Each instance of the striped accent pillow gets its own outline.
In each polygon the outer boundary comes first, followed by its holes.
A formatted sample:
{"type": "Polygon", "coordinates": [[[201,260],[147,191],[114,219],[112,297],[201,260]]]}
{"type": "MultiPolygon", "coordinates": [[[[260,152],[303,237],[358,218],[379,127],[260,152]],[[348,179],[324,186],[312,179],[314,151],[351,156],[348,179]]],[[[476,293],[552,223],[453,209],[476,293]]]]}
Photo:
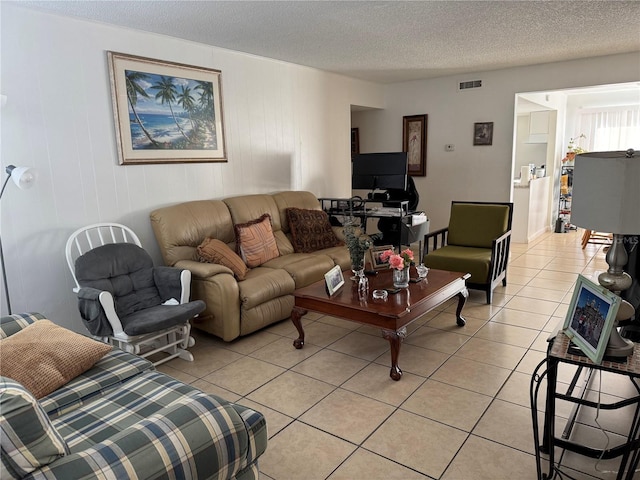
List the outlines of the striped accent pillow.
{"type": "Polygon", "coordinates": [[[271,216],[266,213],[255,220],[242,224],[235,225],[237,251],[243,260],[249,268],[254,268],[270,260],[279,256],[279,251],[276,243],[271,224],[271,216]]]}
{"type": "Polygon", "coordinates": [[[198,257],[200,262],[220,264],[232,270],[237,279],[243,281],[248,270],[247,266],[241,258],[228,246],[223,242],[217,239],[210,238],[206,238],[197,248],[198,257]]]}
{"type": "Polygon", "coordinates": [[[0,479],[10,478],[19,479],[69,453],[66,442],[53,426],[45,412],[30,392],[17,382],[5,377],[0,377],[0,435],[1,458],[0,473],[0,479]]]}

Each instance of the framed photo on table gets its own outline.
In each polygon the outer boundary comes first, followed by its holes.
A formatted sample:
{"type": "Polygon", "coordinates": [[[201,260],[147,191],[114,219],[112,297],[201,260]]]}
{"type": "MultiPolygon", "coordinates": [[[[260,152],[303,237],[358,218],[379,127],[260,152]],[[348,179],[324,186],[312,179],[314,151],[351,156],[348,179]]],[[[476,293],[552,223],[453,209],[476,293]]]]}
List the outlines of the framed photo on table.
{"type": "Polygon", "coordinates": [[[428,115],[423,115],[403,116],[403,151],[408,153],[408,174],[412,176],[426,176],[427,146],[427,133],[428,115]]]}
{"type": "Polygon", "coordinates": [[[336,265],[330,270],[325,274],[325,278],[327,293],[331,296],[337,291],[344,285],[344,278],[340,266],[336,265]]]}
{"type": "Polygon", "coordinates": [[[380,256],[384,251],[389,250],[395,251],[393,245],[385,245],[383,246],[375,246],[370,248],[369,252],[371,264],[371,268],[374,270],[386,269],[389,268],[389,260],[385,261],[387,262],[381,260],[380,256]]]}
{"type": "Polygon", "coordinates": [[[572,298],[563,327],[564,332],[577,347],[592,361],[596,364],[601,364],[621,301],[620,297],[607,289],[579,274],[574,290],[572,298]]]}
{"type": "Polygon", "coordinates": [[[122,165],[162,163],[227,162],[226,155],[221,90],[221,71],[213,69],[187,65],[109,51],[107,52],[111,84],[112,100],[119,160],[122,165]]]}

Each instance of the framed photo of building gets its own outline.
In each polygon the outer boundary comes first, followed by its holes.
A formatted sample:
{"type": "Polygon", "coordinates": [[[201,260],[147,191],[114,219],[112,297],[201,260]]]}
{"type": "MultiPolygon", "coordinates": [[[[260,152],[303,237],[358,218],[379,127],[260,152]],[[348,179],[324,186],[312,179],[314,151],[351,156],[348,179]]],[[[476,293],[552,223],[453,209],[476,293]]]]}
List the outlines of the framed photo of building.
{"type": "Polygon", "coordinates": [[[473,146],[488,146],[492,145],[493,131],[493,122],[481,122],[479,123],[474,123],[474,129],[473,146]]]}
{"type": "Polygon", "coordinates": [[[408,160],[408,174],[412,176],[426,176],[427,148],[427,135],[428,115],[423,115],[403,116],[403,152],[407,152],[408,160]]]}
{"type": "Polygon", "coordinates": [[[108,59],[119,162],[123,165],[158,163],[227,162],[226,156],[221,89],[221,72],[217,70],[146,58],[108,51],[108,59]]]}
{"type": "Polygon", "coordinates": [[[621,298],[605,288],[593,282],[579,274],[574,290],[572,298],[563,327],[564,332],[577,347],[595,364],[601,364],[615,320],[616,315],[621,302],[621,298]]]}

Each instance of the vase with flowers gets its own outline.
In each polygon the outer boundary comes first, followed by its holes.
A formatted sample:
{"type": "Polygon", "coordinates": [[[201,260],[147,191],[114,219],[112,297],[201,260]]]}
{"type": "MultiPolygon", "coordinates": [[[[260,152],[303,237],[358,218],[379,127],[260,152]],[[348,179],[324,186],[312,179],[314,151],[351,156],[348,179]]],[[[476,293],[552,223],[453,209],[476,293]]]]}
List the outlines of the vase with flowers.
{"type": "Polygon", "coordinates": [[[409,284],[409,269],[414,259],[413,252],[408,248],[397,254],[392,250],[386,250],[380,255],[380,259],[385,262],[389,260],[389,266],[393,271],[393,284],[395,288],[407,288],[409,284]]]}

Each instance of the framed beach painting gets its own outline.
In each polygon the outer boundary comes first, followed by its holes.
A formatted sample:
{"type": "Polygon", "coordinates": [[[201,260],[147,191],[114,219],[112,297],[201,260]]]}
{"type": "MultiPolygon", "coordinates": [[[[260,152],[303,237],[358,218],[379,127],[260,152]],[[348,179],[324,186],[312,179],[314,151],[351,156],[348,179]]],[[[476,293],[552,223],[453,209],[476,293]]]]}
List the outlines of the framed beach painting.
{"type": "Polygon", "coordinates": [[[116,133],[120,165],[159,163],[227,162],[225,145],[221,90],[221,72],[217,70],[169,62],[108,51],[108,58],[116,133]]]}
{"type": "Polygon", "coordinates": [[[583,276],[579,274],[563,326],[564,332],[577,347],[595,364],[601,364],[621,301],[621,298],[604,287],[596,284],[583,276]]]}

